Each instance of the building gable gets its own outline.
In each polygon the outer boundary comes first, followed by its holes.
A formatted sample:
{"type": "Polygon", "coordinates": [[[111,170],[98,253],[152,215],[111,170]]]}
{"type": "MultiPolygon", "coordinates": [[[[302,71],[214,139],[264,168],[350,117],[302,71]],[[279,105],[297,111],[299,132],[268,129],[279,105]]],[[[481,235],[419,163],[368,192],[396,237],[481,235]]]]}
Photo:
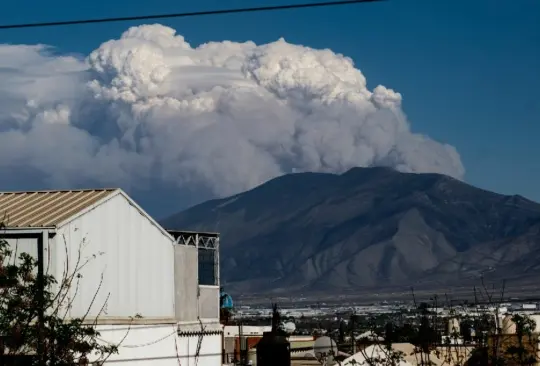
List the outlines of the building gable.
{"type": "Polygon", "coordinates": [[[57,227],[61,227],[67,224],[98,207],[115,197],[120,196],[127,201],[127,203],[133,207],[147,220],[154,226],[164,235],[174,241],[173,236],[166,230],[141,207],[130,197],[121,189],[115,189],[114,192],[91,205],[88,206],[78,212],[67,219],[63,221],[58,223],[57,227]]]}
{"type": "Polygon", "coordinates": [[[148,214],[121,189],[115,188],[111,189],[85,189],[81,190],[12,192],[0,192],[0,209],[1,221],[9,228],[59,228],[101,205],[117,195],[121,195],[125,199],[149,221],[155,226],[166,236],[172,238],[170,234],[148,214]]]}

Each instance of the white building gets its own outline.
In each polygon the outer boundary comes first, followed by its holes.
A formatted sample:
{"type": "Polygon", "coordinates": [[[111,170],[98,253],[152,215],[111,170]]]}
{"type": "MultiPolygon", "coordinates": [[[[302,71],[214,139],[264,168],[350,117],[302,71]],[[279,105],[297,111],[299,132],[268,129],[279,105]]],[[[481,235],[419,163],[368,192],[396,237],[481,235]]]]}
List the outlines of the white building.
{"type": "Polygon", "coordinates": [[[38,272],[51,274],[60,281],[66,272],[72,274],[77,266],[82,277],[72,287],[66,301],[72,305],[65,309],[68,318],[79,318],[87,314],[86,322],[90,324],[95,321],[100,332],[102,341],[116,343],[123,339],[118,354],[110,357],[108,363],[128,362],[132,365],[221,365],[222,331],[219,322],[219,236],[213,234],[166,231],[120,189],[22,192],[0,192],[0,213],[7,228],[2,234],[16,253],[27,252],[39,260],[38,272]],[[143,318],[133,319],[137,314],[143,318]]]}

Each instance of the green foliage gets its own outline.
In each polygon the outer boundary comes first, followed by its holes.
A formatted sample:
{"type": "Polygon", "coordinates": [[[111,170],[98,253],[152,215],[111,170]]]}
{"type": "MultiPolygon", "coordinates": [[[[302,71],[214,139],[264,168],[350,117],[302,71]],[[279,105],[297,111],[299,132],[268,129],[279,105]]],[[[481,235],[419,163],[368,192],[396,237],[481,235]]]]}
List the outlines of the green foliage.
{"type": "Polygon", "coordinates": [[[6,241],[0,237],[0,335],[2,339],[0,346],[0,354],[9,355],[38,355],[28,365],[54,365],[58,366],[80,364],[88,364],[89,360],[101,364],[112,354],[118,352],[118,346],[98,343],[99,332],[93,327],[85,324],[85,319],[81,318],[67,320],[61,313],[62,295],[58,292],[54,292],[50,289],[67,286],[72,282],[63,278],[60,287],[53,276],[46,274],[42,276],[37,275],[38,262],[27,253],[21,253],[16,262],[12,255],[12,251],[6,241]]]}

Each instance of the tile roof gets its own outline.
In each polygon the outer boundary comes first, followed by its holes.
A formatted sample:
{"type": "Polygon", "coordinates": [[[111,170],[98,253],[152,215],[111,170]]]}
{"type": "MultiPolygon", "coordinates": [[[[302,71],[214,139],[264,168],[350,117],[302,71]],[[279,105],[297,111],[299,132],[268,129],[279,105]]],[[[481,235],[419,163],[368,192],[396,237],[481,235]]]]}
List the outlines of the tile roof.
{"type": "Polygon", "coordinates": [[[26,192],[0,192],[0,219],[8,228],[37,227],[54,227],[111,194],[119,190],[116,189],[96,189],[93,190],[40,191],[26,192]]]}

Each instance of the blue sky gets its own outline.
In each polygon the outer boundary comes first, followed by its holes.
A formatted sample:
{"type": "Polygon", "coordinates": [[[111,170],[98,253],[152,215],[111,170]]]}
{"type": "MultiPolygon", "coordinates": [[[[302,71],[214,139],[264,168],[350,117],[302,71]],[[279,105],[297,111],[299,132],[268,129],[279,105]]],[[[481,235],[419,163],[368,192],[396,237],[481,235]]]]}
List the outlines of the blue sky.
{"type": "MultiPolygon", "coordinates": [[[[328,48],[351,57],[366,76],[371,89],[380,83],[403,94],[403,107],[416,131],[456,146],[467,169],[466,181],[480,187],[507,194],[520,194],[540,202],[540,91],[540,0],[499,0],[389,0],[385,2],[329,8],[163,20],[158,22],[175,28],[193,45],[210,41],[230,40],[237,41],[252,40],[257,43],[265,43],[283,37],[289,42],[317,48],[328,48]]],[[[61,20],[94,17],[123,16],[303,2],[298,0],[225,0],[200,0],[196,2],[132,0],[124,3],[117,0],[82,2],[62,0],[6,1],[0,14],[0,24],[61,20]]],[[[0,43],[42,43],[57,46],[60,52],[88,53],[104,41],[117,37],[130,26],[141,24],[128,22],[39,29],[0,30],[0,43]]]]}

